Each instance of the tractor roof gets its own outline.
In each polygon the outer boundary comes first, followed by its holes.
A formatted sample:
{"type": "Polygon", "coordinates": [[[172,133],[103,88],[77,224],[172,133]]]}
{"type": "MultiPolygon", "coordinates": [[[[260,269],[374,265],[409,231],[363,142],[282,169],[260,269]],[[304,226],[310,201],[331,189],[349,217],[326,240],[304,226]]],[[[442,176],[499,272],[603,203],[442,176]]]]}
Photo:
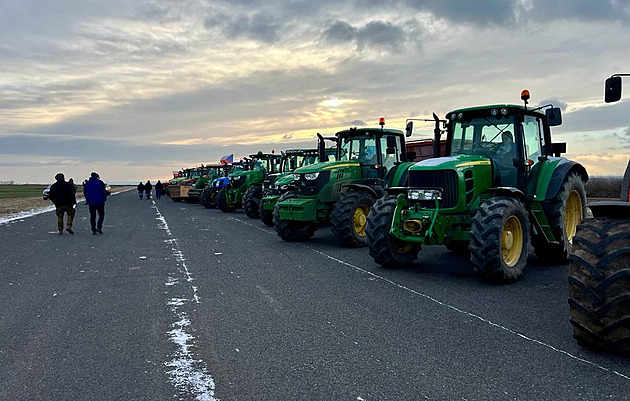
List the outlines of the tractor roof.
{"type": "Polygon", "coordinates": [[[290,156],[307,154],[308,153],[316,153],[319,151],[316,149],[290,149],[284,151],[284,154],[290,156]]]}
{"type": "Polygon", "coordinates": [[[278,158],[282,156],[280,154],[276,154],[256,153],[258,154],[253,154],[249,155],[250,158],[257,159],[267,159],[278,158]]]}
{"type": "Polygon", "coordinates": [[[337,136],[350,134],[373,133],[380,133],[380,132],[393,134],[400,135],[405,135],[401,130],[395,129],[385,128],[381,129],[380,127],[373,127],[359,128],[355,127],[349,129],[340,131],[335,134],[337,136]]]}
{"type": "MultiPolygon", "coordinates": [[[[454,110],[448,113],[447,114],[463,112],[480,111],[492,109],[499,109],[503,108],[512,109],[516,109],[520,111],[532,111],[536,108],[526,108],[522,105],[506,104],[497,104],[493,105],[478,106],[463,108],[454,110]]],[[[543,114],[540,110],[536,110],[538,113],[543,114]]]]}

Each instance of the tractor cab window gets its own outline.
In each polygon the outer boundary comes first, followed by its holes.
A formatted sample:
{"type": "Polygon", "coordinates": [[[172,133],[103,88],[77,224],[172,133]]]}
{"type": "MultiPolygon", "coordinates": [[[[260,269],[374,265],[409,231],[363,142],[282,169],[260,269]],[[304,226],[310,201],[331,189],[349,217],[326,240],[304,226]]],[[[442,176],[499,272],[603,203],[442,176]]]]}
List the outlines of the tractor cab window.
{"type": "Polygon", "coordinates": [[[398,163],[401,161],[400,158],[402,146],[400,137],[395,135],[386,135],[381,137],[381,144],[382,163],[386,173],[387,172],[398,163]]]}
{"type": "Polygon", "coordinates": [[[542,155],[541,148],[541,122],[540,118],[525,115],[523,125],[522,123],[525,146],[525,158],[532,160],[534,164],[538,163],[538,158],[542,155]]]}
{"type": "Polygon", "coordinates": [[[478,155],[490,158],[498,171],[501,186],[517,186],[517,174],[512,161],[517,157],[517,149],[514,136],[515,130],[514,117],[501,118],[495,117],[479,117],[464,121],[454,121],[452,129],[451,155],[478,155]]]}
{"type": "Polygon", "coordinates": [[[340,148],[340,161],[356,161],[362,164],[374,165],[378,164],[378,158],[375,138],[372,136],[358,135],[341,138],[339,146],[340,148]]]}
{"type": "Polygon", "coordinates": [[[285,172],[289,172],[304,165],[304,161],[306,160],[306,157],[302,155],[293,155],[287,157],[284,163],[284,166],[283,171],[285,172]]]}

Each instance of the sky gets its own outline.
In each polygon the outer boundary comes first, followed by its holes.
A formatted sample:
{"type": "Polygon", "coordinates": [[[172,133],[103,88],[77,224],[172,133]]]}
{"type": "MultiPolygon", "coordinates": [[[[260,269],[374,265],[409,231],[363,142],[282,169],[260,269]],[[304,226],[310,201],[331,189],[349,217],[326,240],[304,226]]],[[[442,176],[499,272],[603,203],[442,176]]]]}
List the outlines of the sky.
{"type": "Polygon", "coordinates": [[[213,162],[232,152],[237,158],[254,152],[316,146],[315,133],[330,134],[350,126],[376,126],[379,117],[386,117],[386,127],[403,129],[406,118],[430,116],[433,111],[442,116],[455,108],[498,103],[520,104],[521,89],[530,89],[532,105],[552,103],[563,108],[563,126],[553,128],[554,141],[567,142],[567,157],[583,163],[591,175],[622,175],[630,155],[630,95],[615,104],[603,103],[604,79],[615,73],[630,73],[630,0],[352,0],[265,0],[4,0],[0,12],[0,181],[41,183],[52,181],[57,171],[82,180],[93,170],[111,182],[169,179],[172,170],[213,162]]]}

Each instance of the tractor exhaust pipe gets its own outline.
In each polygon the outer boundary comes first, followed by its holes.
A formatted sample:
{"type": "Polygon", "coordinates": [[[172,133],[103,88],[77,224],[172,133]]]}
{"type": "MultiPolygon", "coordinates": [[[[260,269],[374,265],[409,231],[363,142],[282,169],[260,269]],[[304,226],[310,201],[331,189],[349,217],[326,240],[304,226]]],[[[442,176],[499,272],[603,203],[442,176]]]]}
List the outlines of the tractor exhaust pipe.
{"type": "Polygon", "coordinates": [[[403,226],[404,230],[414,234],[419,232],[423,229],[423,225],[421,220],[419,219],[410,219],[404,221],[403,226]]]}

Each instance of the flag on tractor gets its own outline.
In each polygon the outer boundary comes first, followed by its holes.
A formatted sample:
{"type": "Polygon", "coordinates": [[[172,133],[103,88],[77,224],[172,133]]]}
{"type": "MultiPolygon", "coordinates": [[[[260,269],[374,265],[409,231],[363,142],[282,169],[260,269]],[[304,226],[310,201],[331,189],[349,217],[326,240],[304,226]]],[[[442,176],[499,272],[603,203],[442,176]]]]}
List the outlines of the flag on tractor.
{"type": "Polygon", "coordinates": [[[220,162],[226,164],[233,163],[233,154],[229,154],[231,155],[222,156],[220,160],[220,162]]]}

